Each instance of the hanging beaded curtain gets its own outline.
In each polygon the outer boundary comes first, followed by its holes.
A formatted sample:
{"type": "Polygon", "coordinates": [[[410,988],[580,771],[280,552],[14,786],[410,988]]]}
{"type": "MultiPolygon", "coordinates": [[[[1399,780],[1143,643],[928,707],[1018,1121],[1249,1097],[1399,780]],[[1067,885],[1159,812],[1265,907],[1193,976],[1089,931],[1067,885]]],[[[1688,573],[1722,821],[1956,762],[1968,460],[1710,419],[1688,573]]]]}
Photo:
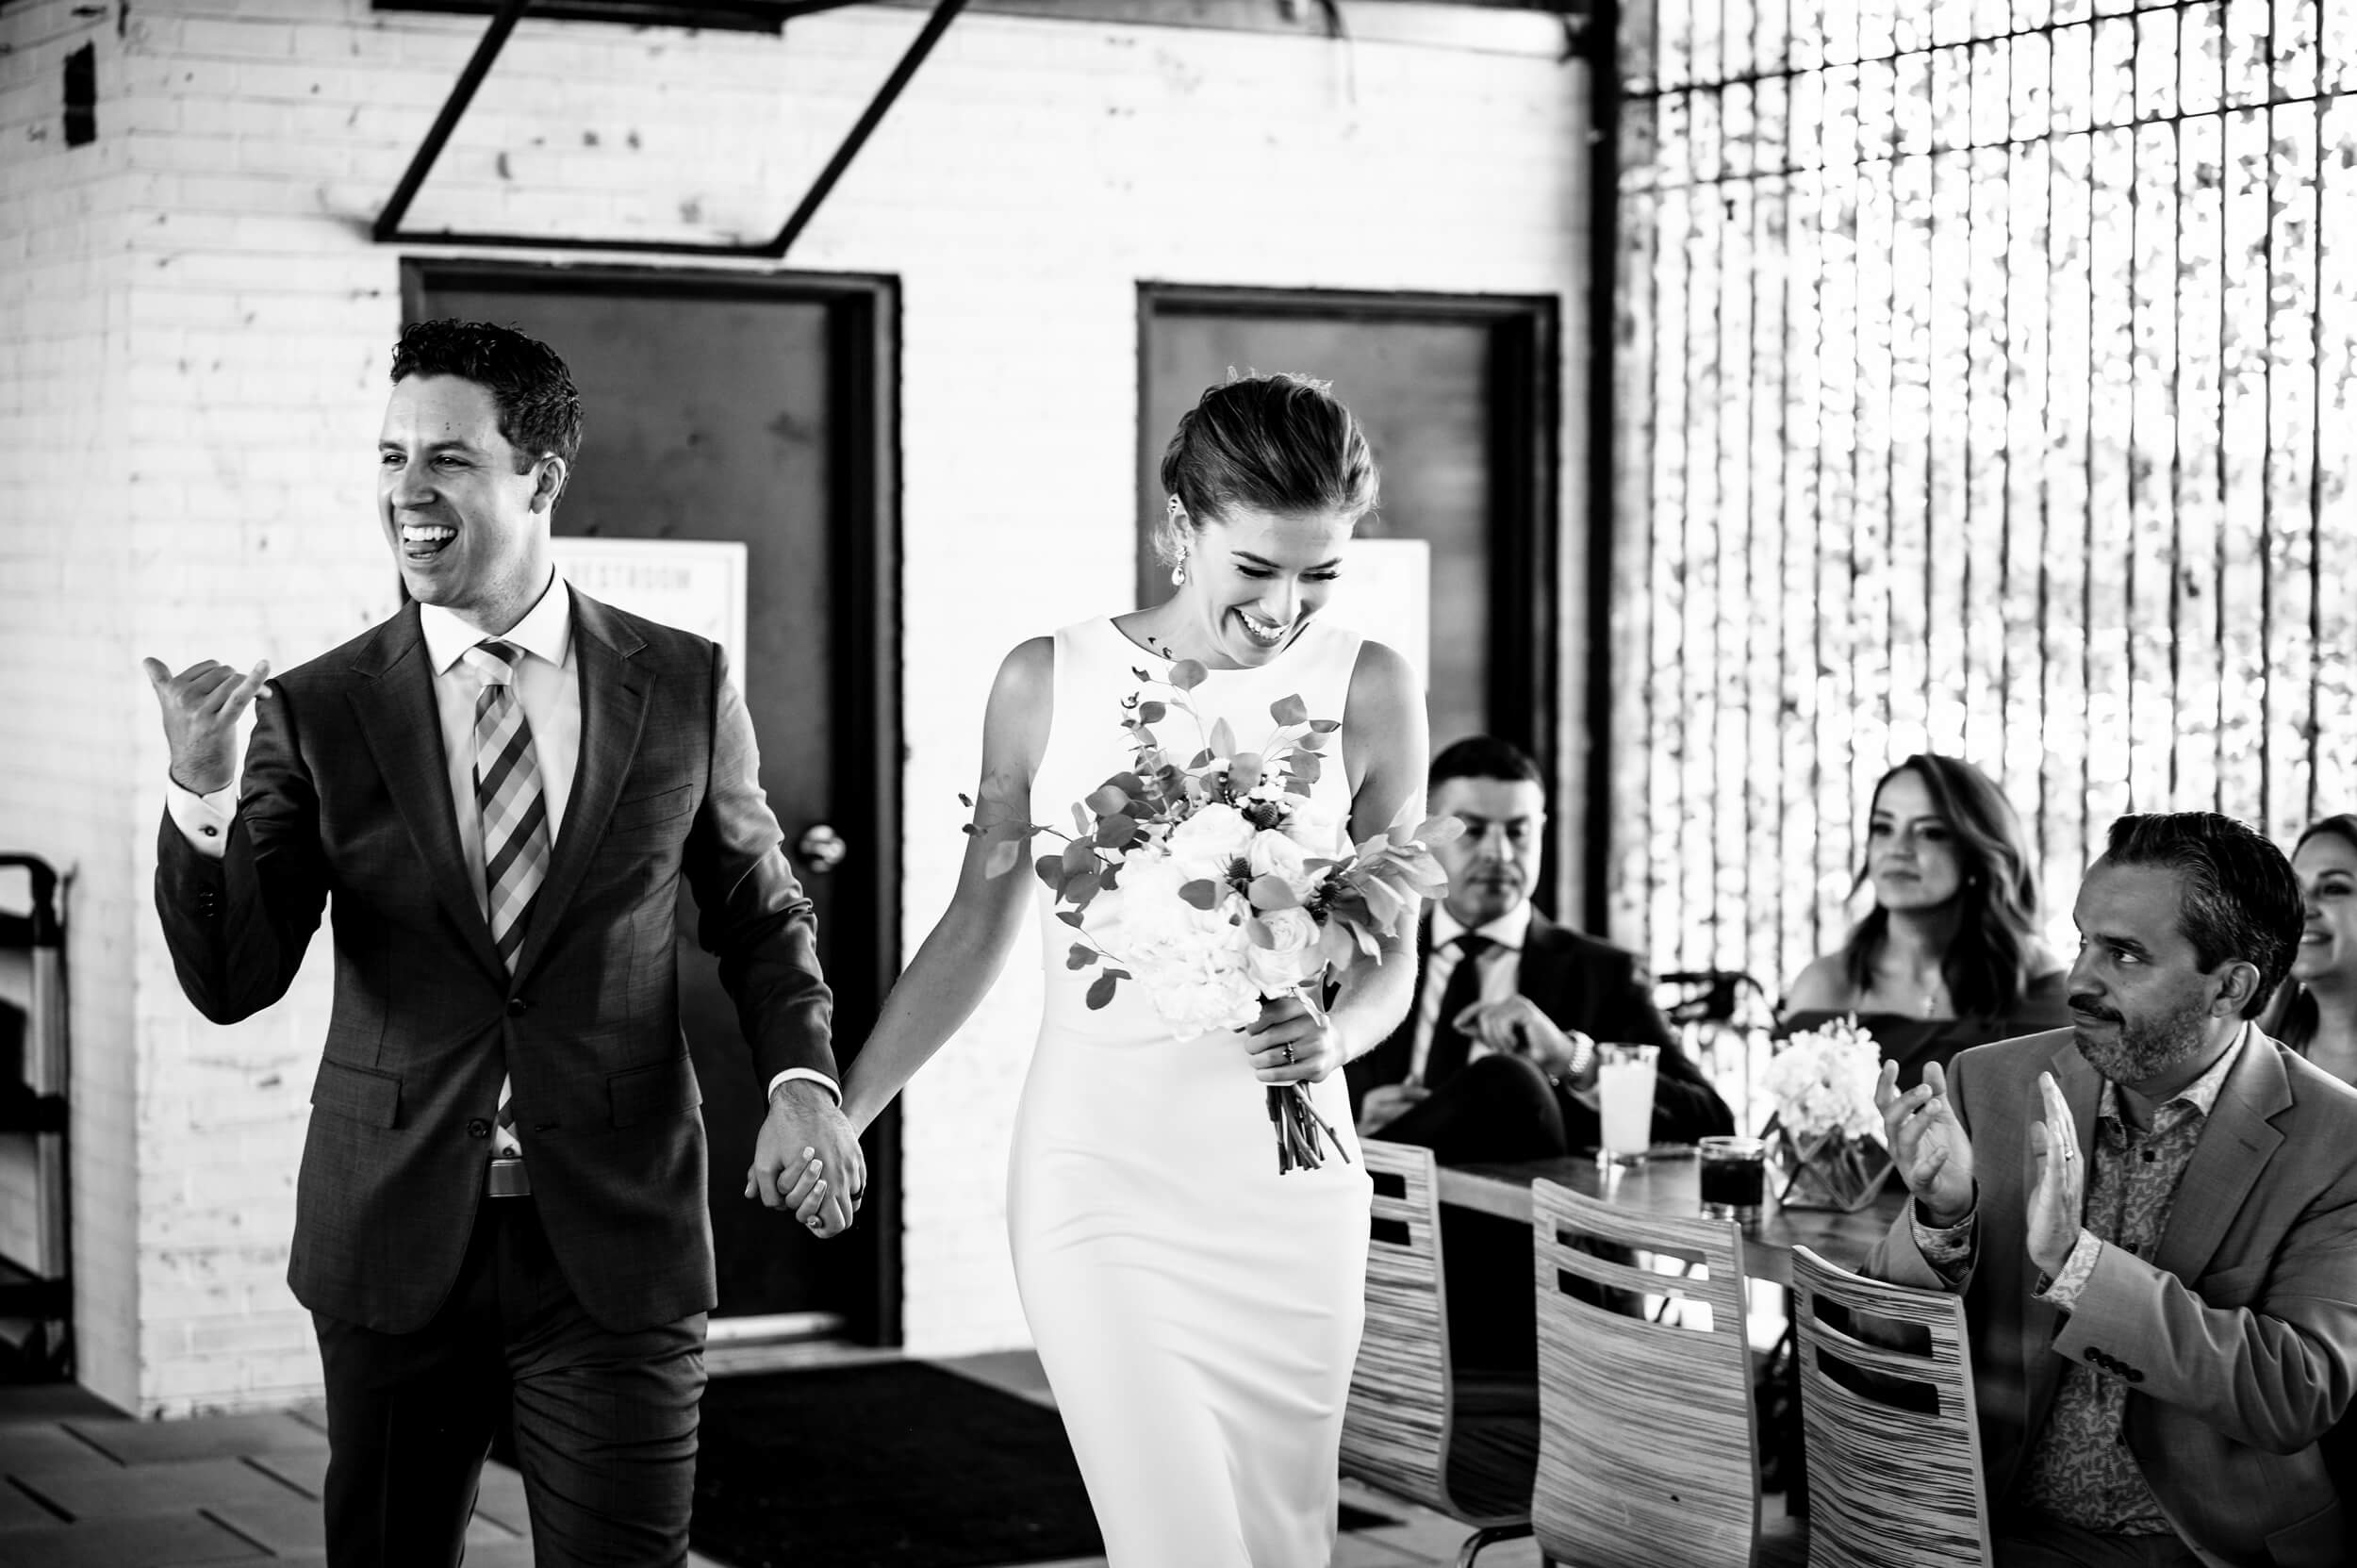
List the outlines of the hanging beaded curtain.
{"type": "Polygon", "coordinates": [[[1848,932],[1868,790],[1890,763],[1923,749],[1964,755],[1996,777],[2031,828],[2058,938],[2090,847],[2122,810],[2213,807],[2255,822],[2285,845],[2315,813],[2357,808],[2357,0],[2218,0],[2169,5],[2054,0],[1640,0],[1624,14],[1616,624],[1613,929],[1665,968],[1743,967],[1774,988],[1848,932]]]}

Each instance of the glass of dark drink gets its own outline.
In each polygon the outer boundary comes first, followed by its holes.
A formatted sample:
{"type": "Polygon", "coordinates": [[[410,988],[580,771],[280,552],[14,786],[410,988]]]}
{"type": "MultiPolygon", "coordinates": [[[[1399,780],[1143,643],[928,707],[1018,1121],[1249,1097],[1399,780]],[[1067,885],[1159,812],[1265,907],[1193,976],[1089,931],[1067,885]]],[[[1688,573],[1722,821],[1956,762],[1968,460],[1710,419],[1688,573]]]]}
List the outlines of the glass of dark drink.
{"type": "Polygon", "coordinates": [[[1761,1215],[1766,1182],[1765,1170],[1767,1145],[1761,1138],[1735,1135],[1703,1137],[1699,1144],[1699,1170],[1702,1211],[1709,1217],[1747,1224],[1756,1222],[1761,1215]]]}

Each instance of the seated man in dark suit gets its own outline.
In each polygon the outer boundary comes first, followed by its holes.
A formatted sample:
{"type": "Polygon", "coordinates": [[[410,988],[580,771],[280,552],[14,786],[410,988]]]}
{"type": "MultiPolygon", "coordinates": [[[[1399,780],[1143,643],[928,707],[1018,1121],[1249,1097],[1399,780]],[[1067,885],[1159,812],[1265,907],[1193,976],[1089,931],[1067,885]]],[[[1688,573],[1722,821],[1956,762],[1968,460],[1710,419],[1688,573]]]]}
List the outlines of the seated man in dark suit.
{"type": "Polygon", "coordinates": [[[1451,879],[1446,900],[1430,909],[1421,933],[1419,1003],[1386,1042],[1346,1065],[1346,1073],[1360,1133],[1431,1148],[1443,1164],[1540,1159],[1591,1148],[1599,1142],[1595,1042],[1635,1042],[1659,1048],[1653,1140],[1676,1143],[1735,1131],[1729,1109],[1677,1045],[1649,989],[1637,955],[1558,925],[1529,904],[1542,852],[1547,801],[1538,766],[1522,749],[1499,738],[1475,735],[1443,749],[1429,769],[1428,810],[1463,820],[1464,836],[1435,850],[1451,879]]]}
{"type": "MultiPolygon", "coordinates": [[[[1734,1131],[1732,1113],[1681,1049],[1652,999],[1638,957],[1557,924],[1531,907],[1544,837],[1546,796],[1537,763],[1509,741],[1475,735],[1445,747],[1429,769],[1428,811],[1461,818],[1466,834],[1434,851],[1451,879],[1447,898],[1429,911],[1420,936],[1419,1004],[1388,1040],[1345,1066],[1360,1135],[1428,1147],[1442,1164],[1543,1159],[1592,1147],[1599,1142],[1595,1042],[1636,1042],[1659,1048],[1652,1138],[1662,1143],[1734,1131]]],[[[1530,1230],[1526,1223],[1451,1209],[1443,1214],[1443,1261],[1448,1285],[1452,1362],[1458,1370],[1525,1375],[1536,1364],[1530,1230]]]]}

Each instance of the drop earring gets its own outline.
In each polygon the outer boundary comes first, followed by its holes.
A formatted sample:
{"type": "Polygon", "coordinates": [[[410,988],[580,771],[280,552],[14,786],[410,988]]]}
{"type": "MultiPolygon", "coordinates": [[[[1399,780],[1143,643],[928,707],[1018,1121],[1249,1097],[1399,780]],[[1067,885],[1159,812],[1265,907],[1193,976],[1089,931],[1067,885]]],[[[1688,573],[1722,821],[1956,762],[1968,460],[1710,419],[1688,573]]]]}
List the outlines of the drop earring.
{"type": "Polygon", "coordinates": [[[1187,580],[1187,574],[1185,558],[1182,554],[1171,569],[1170,579],[1174,587],[1183,587],[1187,580]]]}

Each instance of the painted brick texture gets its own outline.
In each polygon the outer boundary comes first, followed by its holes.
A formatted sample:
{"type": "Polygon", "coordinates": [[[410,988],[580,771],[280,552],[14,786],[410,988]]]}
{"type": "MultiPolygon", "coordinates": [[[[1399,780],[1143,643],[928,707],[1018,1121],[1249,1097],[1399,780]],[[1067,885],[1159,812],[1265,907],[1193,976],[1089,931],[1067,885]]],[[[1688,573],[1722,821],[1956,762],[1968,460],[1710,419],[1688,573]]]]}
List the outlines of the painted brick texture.
{"type": "MultiPolygon", "coordinates": [[[[234,1030],[205,1025],[181,999],[146,901],[165,753],[137,658],[299,661],[390,612],[394,579],[373,527],[370,450],[399,318],[398,250],[373,245],[367,230],[480,32],[480,20],[372,13],[362,0],[155,0],[91,20],[54,0],[0,12],[0,654],[25,699],[0,715],[0,839],[74,863],[78,1217],[86,1379],[147,1414],[284,1403],[317,1387],[309,1325],[282,1282],[294,1169],[328,997],[321,953],[279,1006],[234,1030]],[[88,38],[100,51],[99,141],[72,151],[41,137],[64,48],[88,38]]],[[[1494,52],[971,15],[958,22],[795,251],[796,269],[896,273],[903,284],[905,951],[913,951],[948,895],[962,846],[955,796],[976,774],[981,705],[998,655],[1028,635],[1129,602],[1138,282],[1563,294],[1574,322],[1584,255],[1580,77],[1506,18],[1494,52]]],[[[791,24],[783,39],[525,22],[410,216],[410,226],[710,242],[772,234],[923,20],[916,10],[857,8],[791,24]]],[[[1005,1255],[1001,1174],[1038,992],[1029,944],[969,1026],[915,1083],[906,1101],[906,1329],[912,1348],[940,1354],[1025,1342],[1005,1255]]]]}

